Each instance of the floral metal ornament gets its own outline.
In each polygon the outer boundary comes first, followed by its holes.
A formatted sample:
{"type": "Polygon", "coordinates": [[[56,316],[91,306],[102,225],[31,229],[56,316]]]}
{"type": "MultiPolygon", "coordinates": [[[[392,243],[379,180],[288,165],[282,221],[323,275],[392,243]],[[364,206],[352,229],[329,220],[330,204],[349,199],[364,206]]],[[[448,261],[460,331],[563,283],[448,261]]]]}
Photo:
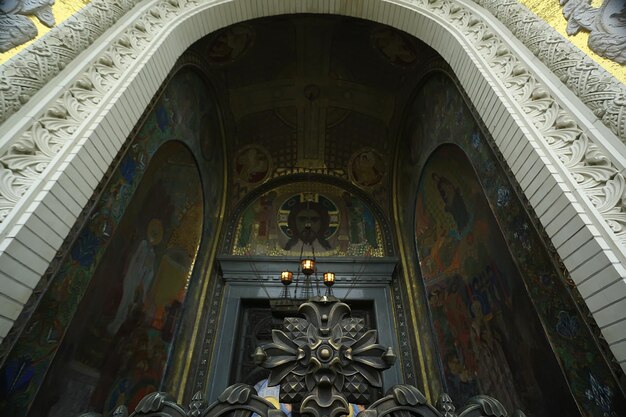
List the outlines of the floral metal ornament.
{"type": "MultiPolygon", "coordinates": [[[[418,389],[409,385],[396,385],[380,400],[377,390],[382,387],[381,372],[392,366],[396,358],[391,349],[377,343],[377,331],[366,329],[363,319],[349,317],[350,308],[336,298],[326,296],[313,298],[300,306],[299,311],[305,318],[286,318],[283,324],[286,331],[274,330],[272,343],[257,348],[253,356],[257,364],[270,370],[269,385],[280,385],[280,401],[284,403],[300,404],[300,415],[308,417],[340,417],[349,415],[349,404],[372,404],[356,417],[506,417],[508,413],[498,400],[484,395],[474,396],[458,414],[450,397],[443,392],[433,408],[418,389]]],[[[213,404],[208,405],[201,392],[196,393],[187,408],[176,403],[165,393],[156,392],[146,395],[129,416],[126,406],[119,406],[110,417],[250,417],[255,414],[259,417],[287,417],[285,413],[257,394],[254,388],[245,384],[237,383],[228,387],[213,404]]],[[[78,417],[102,417],[99,413],[89,412],[78,417]]],[[[515,410],[511,417],[526,417],[522,411],[515,410]]]]}
{"type": "Polygon", "coordinates": [[[273,342],[257,349],[254,356],[256,363],[262,367],[270,370],[269,385],[280,385],[280,401],[286,403],[301,403],[299,412],[317,417],[333,417],[349,414],[349,403],[365,404],[372,402],[374,389],[382,387],[381,372],[394,364],[396,358],[392,350],[377,343],[377,330],[366,330],[362,319],[349,317],[350,307],[333,297],[325,296],[315,298],[301,305],[299,311],[305,318],[286,318],[284,322],[285,331],[273,330],[272,334],[273,342]]]}

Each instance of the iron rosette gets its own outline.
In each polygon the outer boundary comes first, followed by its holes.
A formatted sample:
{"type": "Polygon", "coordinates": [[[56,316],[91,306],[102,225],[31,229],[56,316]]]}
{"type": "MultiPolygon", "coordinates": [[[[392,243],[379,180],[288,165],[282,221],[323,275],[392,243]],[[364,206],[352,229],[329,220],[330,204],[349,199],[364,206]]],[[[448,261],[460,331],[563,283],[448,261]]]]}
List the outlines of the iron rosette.
{"type": "Polygon", "coordinates": [[[254,356],[255,362],[260,366],[270,370],[269,385],[280,385],[280,401],[287,403],[301,403],[299,412],[311,414],[316,417],[327,416],[332,417],[349,413],[349,402],[360,404],[370,403],[372,388],[382,388],[381,372],[391,366],[395,361],[395,356],[391,349],[377,343],[377,330],[366,330],[362,319],[349,317],[351,308],[334,297],[317,297],[299,306],[299,311],[304,318],[286,318],[284,324],[285,330],[272,330],[272,342],[256,349],[254,356]]]}

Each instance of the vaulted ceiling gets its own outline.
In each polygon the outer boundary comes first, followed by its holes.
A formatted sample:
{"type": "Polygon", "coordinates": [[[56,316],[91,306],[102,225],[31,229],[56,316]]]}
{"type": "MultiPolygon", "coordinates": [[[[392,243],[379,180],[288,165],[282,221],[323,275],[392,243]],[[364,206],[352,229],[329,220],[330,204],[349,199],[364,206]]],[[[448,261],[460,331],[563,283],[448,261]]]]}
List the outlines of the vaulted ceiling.
{"type": "Polygon", "coordinates": [[[301,15],[256,20],[229,27],[196,43],[192,49],[209,60],[211,81],[221,104],[232,170],[232,205],[236,204],[247,193],[273,178],[299,172],[313,172],[347,180],[370,194],[383,207],[387,207],[390,184],[390,171],[405,107],[422,74],[432,59],[440,59],[434,51],[418,40],[386,26],[366,21],[335,16],[301,15]]]}

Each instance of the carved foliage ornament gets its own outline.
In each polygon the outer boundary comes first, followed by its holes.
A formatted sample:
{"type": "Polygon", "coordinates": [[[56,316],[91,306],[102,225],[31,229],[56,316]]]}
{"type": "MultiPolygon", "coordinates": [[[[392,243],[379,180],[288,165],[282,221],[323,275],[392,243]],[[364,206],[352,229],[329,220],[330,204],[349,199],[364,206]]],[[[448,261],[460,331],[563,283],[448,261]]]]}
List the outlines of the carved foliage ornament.
{"type": "MultiPolygon", "coordinates": [[[[107,49],[24,133],[13,141],[0,156],[0,224],[34,184],[41,180],[43,173],[56,155],[75,141],[80,127],[124,78],[124,73],[151,41],[154,34],[183,9],[186,4],[181,0],[167,0],[155,3],[115,41],[107,49]]],[[[1,107],[14,102],[22,103],[28,100],[28,96],[40,87],[100,35],[100,25],[88,23],[100,20],[113,23],[138,0],[125,0],[110,4],[104,0],[96,0],[83,10],[81,16],[69,19],[63,29],[53,32],[29,49],[29,53],[21,55],[11,66],[0,66],[0,114],[6,114],[10,109],[1,107]]]]}
{"type": "MultiPolygon", "coordinates": [[[[16,56],[0,67],[0,123],[5,121],[72,61],[79,54],[85,50],[103,33],[136,4],[140,0],[121,0],[117,1],[101,0],[93,0],[92,2],[16,56]]],[[[0,52],[4,52],[37,36],[37,31],[34,25],[25,15],[35,14],[45,25],[54,26],[54,17],[50,9],[55,0],[1,0],[0,5],[0,52]]]]}
{"type": "MultiPolygon", "coordinates": [[[[425,0],[435,13],[449,21],[470,40],[492,72],[497,75],[512,97],[516,100],[540,134],[545,145],[557,156],[565,171],[569,173],[574,183],[597,209],[623,249],[626,242],[626,181],[620,171],[564,109],[526,67],[523,63],[493,31],[489,26],[472,15],[470,11],[449,0],[425,0]]],[[[626,138],[626,88],[604,84],[601,88],[605,88],[603,97],[612,97],[612,107],[597,110],[604,116],[615,119],[615,126],[626,138]]],[[[571,65],[561,79],[566,82],[572,78],[579,80],[585,76],[590,77],[585,81],[592,82],[594,76],[587,71],[593,67],[587,65],[588,59],[566,65],[571,65]]],[[[518,22],[523,19],[514,9],[491,5],[492,12],[503,21],[507,19],[518,22]]],[[[570,60],[560,48],[558,53],[563,63],[570,60]]],[[[491,0],[478,0],[480,4],[491,4],[491,0]]],[[[503,3],[517,2],[505,0],[503,3]]]]}
{"type": "MultiPolygon", "coordinates": [[[[626,207],[622,199],[626,191],[626,182],[620,171],[571,118],[489,26],[466,8],[451,0],[411,0],[412,7],[424,9],[439,16],[463,34],[515,99],[521,104],[528,117],[542,134],[546,144],[558,155],[564,167],[600,212],[615,235],[617,242],[626,240],[626,207]]],[[[197,0],[161,0],[155,2],[118,37],[83,73],[25,133],[15,138],[0,157],[0,224],[29,190],[39,181],[53,156],[76,141],[78,128],[100,107],[107,96],[124,79],[123,75],[162,29],[180,13],[197,5],[197,0]]],[[[622,139],[626,139],[626,88],[587,59],[581,58],[581,52],[561,38],[554,37],[546,24],[539,21],[514,0],[474,0],[488,9],[504,23],[582,99],[606,125],[622,139]]],[[[91,4],[16,59],[0,68],[0,121],[4,120],[24,103],[40,88],[137,1],[131,0],[110,3],[106,0],[95,0],[91,4]]]]}
{"type": "MultiPolygon", "coordinates": [[[[333,297],[317,297],[301,305],[299,311],[305,318],[287,318],[284,322],[284,331],[273,330],[273,342],[257,349],[254,355],[257,364],[271,370],[269,381],[270,385],[280,385],[280,402],[300,404],[300,414],[313,417],[340,417],[349,415],[349,402],[370,403],[374,400],[372,389],[382,387],[381,372],[391,366],[395,360],[393,353],[376,342],[376,331],[365,329],[362,319],[349,318],[350,307],[333,297]]],[[[164,393],[155,392],[147,395],[139,403],[130,417],[249,417],[255,412],[259,417],[287,417],[283,412],[264,399],[258,396],[253,387],[243,384],[234,384],[226,389],[211,406],[207,405],[201,393],[196,394],[187,408],[178,405],[164,393]]],[[[447,394],[442,394],[434,407],[429,404],[424,396],[417,388],[407,385],[396,385],[382,398],[374,402],[365,410],[358,413],[359,417],[457,417],[455,406],[447,394]]],[[[471,399],[461,411],[458,417],[507,417],[507,412],[499,401],[488,396],[480,395],[471,399]]],[[[112,417],[129,417],[126,406],[119,406],[112,417]]],[[[79,417],[101,417],[96,413],[85,413],[79,417]]],[[[516,410],[512,417],[525,417],[521,411],[516,410]]]]}
{"type": "Polygon", "coordinates": [[[579,49],[553,30],[546,22],[538,18],[516,0],[472,0],[492,13],[500,21],[542,61],[573,93],[577,95],[586,106],[616,135],[626,143],[626,86],[613,77],[579,49]]]}

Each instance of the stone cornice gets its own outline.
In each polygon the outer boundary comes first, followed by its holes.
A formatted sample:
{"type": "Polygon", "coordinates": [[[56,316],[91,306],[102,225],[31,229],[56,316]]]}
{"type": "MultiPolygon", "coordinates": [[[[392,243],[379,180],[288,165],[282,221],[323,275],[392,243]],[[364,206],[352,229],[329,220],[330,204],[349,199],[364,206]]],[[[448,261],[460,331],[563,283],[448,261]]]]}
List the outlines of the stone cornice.
{"type": "Polygon", "coordinates": [[[506,26],[513,34],[517,38],[567,86],[608,128],[624,142],[626,142],[626,86],[616,79],[579,49],[516,0],[473,0],[478,4],[484,7],[506,26]]]}
{"type": "MultiPolygon", "coordinates": [[[[626,87],[603,69],[567,40],[516,0],[472,0],[488,10],[502,22],[588,106],[622,141],[626,141],[626,87]]],[[[113,2],[109,0],[95,0],[24,51],[0,67],[0,124],[6,120],[28,102],[33,95],[43,87],[120,18],[141,0],[124,0],[113,2]]]]}

